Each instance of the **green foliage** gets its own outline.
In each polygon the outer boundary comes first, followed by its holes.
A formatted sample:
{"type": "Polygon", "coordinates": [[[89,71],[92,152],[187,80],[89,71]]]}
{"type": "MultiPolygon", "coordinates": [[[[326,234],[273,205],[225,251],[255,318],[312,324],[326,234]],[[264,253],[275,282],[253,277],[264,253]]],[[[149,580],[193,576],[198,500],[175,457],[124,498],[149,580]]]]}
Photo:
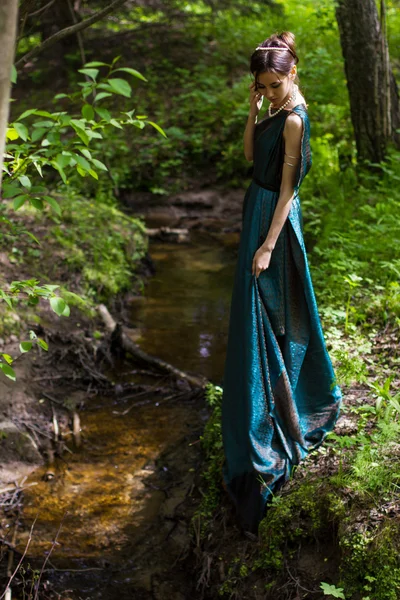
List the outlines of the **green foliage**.
{"type": "Polygon", "coordinates": [[[323,591],[324,595],[329,596],[336,598],[340,598],[344,600],[345,600],[345,597],[343,593],[343,588],[338,588],[334,585],[328,584],[324,582],[321,582],[321,588],[323,591]]]}
{"type": "Polygon", "coordinates": [[[43,210],[46,203],[50,205],[56,214],[60,214],[60,207],[53,197],[49,196],[46,185],[36,182],[38,175],[43,179],[43,169],[50,168],[56,171],[64,184],[69,184],[71,173],[76,173],[81,177],[89,176],[98,181],[99,172],[108,170],[107,166],[95,156],[100,151],[92,146],[95,140],[103,140],[106,132],[130,126],[142,129],[149,123],[165,137],[163,129],[144,115],[134,115],[135,109],[120,112],[114,116],[101,102],[113,96],[131,97],[132,88],[129,82],[119,77],[112,77],[116,72],[122,72],[145,81],[145,77],[132,68],[115,66],[118,58],[110,64],[95,62],[88,63],[79,72],[86,76],[86,80],[77,82],[78,90],[70,94],[61,93],[55,96],[54,101],[69,102],[72,107],[71,111],[61,110],[52,112],[30,108],[24,111],[9,127],[7,131],[8,144],[4,169],[8,176],[3,185],[3,198],[13,198],[13,206],[16,211],[27,202],[39,210],[43,210]],[[100,67],[107,72],[100,78],[100,67]]]}
{"type": "Polygon", "coordinates": [[[206,466],[202,474],[202,482],[205,488],[205,492],[201,502],[192,519],[192,528],[197,534],[199,538],[204,537],[216,510],[220,503],[221,495],[221,471],[223,460],[223,452],[221,426],[221,412],[222,390],[219,386],[208,383],[206,387],[206,402],[212,409],[212,413],[206,424],[201,440],[206,466]]]}
{"type": "MultiPolygon", "coordinates": [[[[165,137],[163,129],[144,115],[134,115],[135,109],[113,115],[101,102],[113,96],[131,97],[132,85],[121,77],[121,73],[145,81],[145,77],[135,69],[116,66],[118,58],[110,64],[99,62],[88,63],[78,72],[87,79],[77,82],[78,92],[57,94],[54,101],[68,101],[72,109],[53,112],[31,108],[24,110],[8,127],[4,170],[7,176],[3,178],[2,197],[10,202],[15,211],[27,206],[43,211],[46,205],[50,206],[60,227],[54,226],[50,234],[71,251],[68,258],[75,267],[82,267],[86,295],[104,298],[128,287],[137,264],[146,250],[144,226],[139,221],[125,217],[113,207],[104,207],[98,210],[87,210],[84,203],[65,202],[63,214],[60,205],[47,189],[56,172],[64,186],[74,183],[74,177],[99,179],[99,173],[109,169],[97,156],[99,150],[93,147],[93,140],[103,140],[103,134],[110,129],[122,130],[128,125],[143,129],[148,123],[165,137]],[[62,217],[67,216],[67,208],[71,209],[68,216],[73,227],[65,238],[62,234],[62,217]],[[98,236],[99,228],[106,237],[98,236]],[[100,78],[100,68],[104,73],[100,78]]],[[[37,279],[13,282],[7,291],[0,290],[0,297],[12,310],[20,297],[25,297],[29,306],[37,305],[41,297],[48,299],[51,308],[59,316],[69,316],[70,309],[65,299],[53,293],[59,286],[50,284],[40,286],[37,279]]],[[[3,204],[0,217],[6,228],[1,240],[6,242],[16,237],[28,235],[36,244],[41,245],[35,236],[6,216],[3,204]]],[[[0,361],[0,370],[8,377],[15,380],[11,356],[8,362],[0,361]]],[[[41,249],[28,247],[25,259],[41,257],[41,249]]],[[[11,250],[18,255],[13,262],[22,262],[23,252],[16,247],[11,250]]],[[[20,345],[21,352],[28,352],[33,346],[27,342],[20,345]]]]}
{"type": "MultiPolygon", "coordinates": [[[[79,296],[71,290],[62,290],[63,301],[59,298],[52,301],[51,306],[59,314],[66,315],[62,302],[83,307],[85,302],[90,304],[108,300],[120,292],[134,288],[139,292],[142,288],[142,281],[137,269],[148,248],[148,242],[145,226],[141,220],[126,215],[114,205],[109,204],[95,203],[71,192],[62,198],[62,212],[60,216],[53,215],[46,224],[46,232],[38,255],[32,256],[29,252],[30,246],[23,248],[22,256],[25,266],[31,269],[44,269],[40,274],[42,278],[57,278],[67,269],[68,273],[67,278],[73,286],[76,278],[75,290],[79,296]],[[79,274],[78,280],[73,273],[79,274]]],[[[47,285],[43,289],[60,287],[47,285]]]]}
{"type": "MultiPolygon", "coordinates": [[[[22,341],[19,347],[21,355],[27,352],[29,352],[35,345],[46,351],[48,350],[48,346],[46,342],[42,339],[37,337],[34,331],[30,330],[29,333],[30,341],[22,341]]],[[[16,381],[16,375],[14,370],[11,366],[15,359],[7,353],[0,353],[0,369],[4,375],[13,381],[16,381]]],[[[50,301],[54,298],[61,301],[61,299],[56,297],[52,297],[50,301]]],[[[65,307],[67,306],[65,303],[65,307]]]]}

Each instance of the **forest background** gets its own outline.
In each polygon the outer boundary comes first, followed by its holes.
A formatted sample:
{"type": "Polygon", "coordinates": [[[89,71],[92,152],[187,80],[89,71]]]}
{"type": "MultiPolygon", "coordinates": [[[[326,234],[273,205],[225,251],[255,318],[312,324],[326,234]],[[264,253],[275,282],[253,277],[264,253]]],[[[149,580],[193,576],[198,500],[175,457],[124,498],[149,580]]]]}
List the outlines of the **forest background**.
{"type": "MultiPolygon", "coordinates": [[[[243,153],[242,138],[248,112],[249,58],[254,48],[273,31],[294,31],[299,52],[300,87],[307,101],[312,129],[313,166],[301,189],[305,237],[324,329],[340,383],[347,389],[370,389],[369,403],[349,403],[349,417],[354,416],[355,429],[335,438],[339,468],[324,490],[319,489],[310,468],[310,479],[283,502],[275,503],[276,519],[269,522],[264,550],[247,558],[230,557],[232,565],[218,593],[227,594],[245,585],[254,569],[281,569],[288,543],[278,536],[278,528],[296,513],[296,505],[309,503],[313,534],[327,524],[315,512],[328,503],[342,555],[337,582],[343,588],[327,587],[333,596],[379,600],[399,598],[400,572],[397,553],[399,525],[398,511],[388,514],[398,499],[398,444],[400,407],[398,357],[394,350],[400,325],[400,266],[399,237],[400,171],[399,150],[389,144],[384,162],[358,161],[334,2],[329,0],[266,2],[215,2],[139,3],[127,2],[78,35],[70,35],[29,60],[20,60],[56,31],[106,6],[100,2],[44,3],[39,7],[21,3],[20,37],[16,52],[17,78],[13,87],[8,144],[11,154],[19,144],[47,135],[54,122],[38,121],[33,112],[18,126],[19,116],[30,109],[83,111],[81,99],[66,97],[107,72],[105,65],[84,65],[94,61],[119,66],[137,70],[144,78],[132,73],[128,84],[115,84],[99,102],[103,139],[92,139],[91,148],[100,165],[94,175],[81,159],[65,177],[63,159],[46,169],[45,189],[32,196],[31,189],[42,184],[40,171],[19,182],[24,192],[17,196],[12,191],[2,204],[2,218],[16,226],[32,228],[42,241],[40,249],[33,239],[7,232],[1,238],[4,272],[16,280],[29,275],[57,285],[64,301],[91,316],[99,300],[112,304],[123,292],[142,289],[142,276],[138,266],[147,252],[146,228],[141,218],[126,216],[126,198],[148,194],[167,204],[169,196],[184,191],[208,189],[225,190],[244,189],[252,174],[243,153]],[[127,127],[111,115],[134,110],[145,123],[127,127]],[[381,517],[372,532],[368,515],[373,507],[381,517]],[[364,527],[356,519],[363,513],[364,527]],[[373,506],[365,500],[373,494],[373,506]]],[[[210,386],[207,399],[215,409],[204,436],[208,492],[193,520],[202,521],[198,542],[209,556],[209,533],[221,508],[221,492],[216,474],[221,458],[219,427],[219,387],[210,386]]],[[[398,0],[386,1],[388,46],[394,78],[400,80],[400,17],[398,0]]],[[[35,307],[19,305],[18,316],[2,302],[2,339],[24,336],[35,307]]],[[[13,358],[3,352],[3,373],[9,377],[13,358]]],[[[289,537],[294,548],[304,533],[299,526],[289,537]]],[[[88,108],[82,118],[93,118],[88,108]]]]}

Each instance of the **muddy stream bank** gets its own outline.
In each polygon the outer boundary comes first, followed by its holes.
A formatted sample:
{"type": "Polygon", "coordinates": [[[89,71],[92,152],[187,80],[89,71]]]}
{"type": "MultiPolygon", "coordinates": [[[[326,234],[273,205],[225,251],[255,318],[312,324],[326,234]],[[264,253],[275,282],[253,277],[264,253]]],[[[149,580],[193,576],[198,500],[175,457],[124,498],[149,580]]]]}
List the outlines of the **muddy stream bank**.
{"type": "MultiPolygon", "coordinates": [[[[68,599],[167,598],[191,598],[193,582],[187,574],[179,571],[179,559],[187,553],[190,542],[188,523],[190,516],[181,512],[189,510],[194,478],[200,467],[200,436],[208,416],[203,393],[181,395],[178,390],[166,398],[156,393],[164,378],[155,379],[127,362],[112,373],[116,384],[139,383],[155,385],[154,395],[141,400],[139,395],[119,397],[96,397],[85,401],[80,414],[82,445],[58,459],[50,471],[47,466],[32,472],[26,483],[36,484],[26,489],[21,520],[23,526],[18,533],[16,547],[23,553],[33,521],[37,517],[28,555],[38,569],[46,558],[61,522],[62,526],[42,578],[49,597],[68,599]]],[[[144,296],[131,298],[124,308],[137,342],[143,350],[189,372],[202,374],[217,385],[221,382],[228,321],[237,234],[225,234],[216,239],[204,233],[194,231],[188,242],[181,244],[151,241],[150,252],[156,268],[156,274],[146,282],[144,296]]]]}

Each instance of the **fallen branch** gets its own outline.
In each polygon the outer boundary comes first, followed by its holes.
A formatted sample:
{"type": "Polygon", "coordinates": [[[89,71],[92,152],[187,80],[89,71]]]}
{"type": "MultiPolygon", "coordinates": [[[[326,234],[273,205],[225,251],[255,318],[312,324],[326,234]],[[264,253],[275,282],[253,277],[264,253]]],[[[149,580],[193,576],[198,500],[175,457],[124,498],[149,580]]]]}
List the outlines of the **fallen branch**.
{"type": "Polygon", "coordinates": [[[37,482],[33,482],[22,486],[17,486],[5,488],[0,490],[0,495],[4,494],[9,492],[22,491],[27,488],[33,486],[37,485],[37,482]]]}
{"type": "Polygon", "coordinates": [[[151,356],[146,353],[136,344],[129,337],[122,326],[116,323],[105,305],[100,304],[97,308],[108,331],[113,334],[120,343],[123,349],[131,354],[136,359],[141,362],[148,364],[163,372],[171,375],[175,378],[187,381],[192,387],[199,388],[204,388],[208,380],[201,376],[194,376],[180,370],[161,359],[151,356]]]}

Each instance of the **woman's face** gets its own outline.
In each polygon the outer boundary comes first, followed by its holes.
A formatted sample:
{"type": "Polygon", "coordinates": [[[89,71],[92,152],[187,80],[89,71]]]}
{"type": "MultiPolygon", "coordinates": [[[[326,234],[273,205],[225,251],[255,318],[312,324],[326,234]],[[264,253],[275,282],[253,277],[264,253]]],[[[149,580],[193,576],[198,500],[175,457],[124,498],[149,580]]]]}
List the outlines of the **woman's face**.
{"type": "Polygon", "coordinates": [[[264,72],[259,74],[256,81],[256,91],[267,98],[272,104],[272,106],[279,106],[285,101],[292,90],[292,86],[295,73],[291,71],[287,76],[282,74],[270,72],[264,72]]]}

